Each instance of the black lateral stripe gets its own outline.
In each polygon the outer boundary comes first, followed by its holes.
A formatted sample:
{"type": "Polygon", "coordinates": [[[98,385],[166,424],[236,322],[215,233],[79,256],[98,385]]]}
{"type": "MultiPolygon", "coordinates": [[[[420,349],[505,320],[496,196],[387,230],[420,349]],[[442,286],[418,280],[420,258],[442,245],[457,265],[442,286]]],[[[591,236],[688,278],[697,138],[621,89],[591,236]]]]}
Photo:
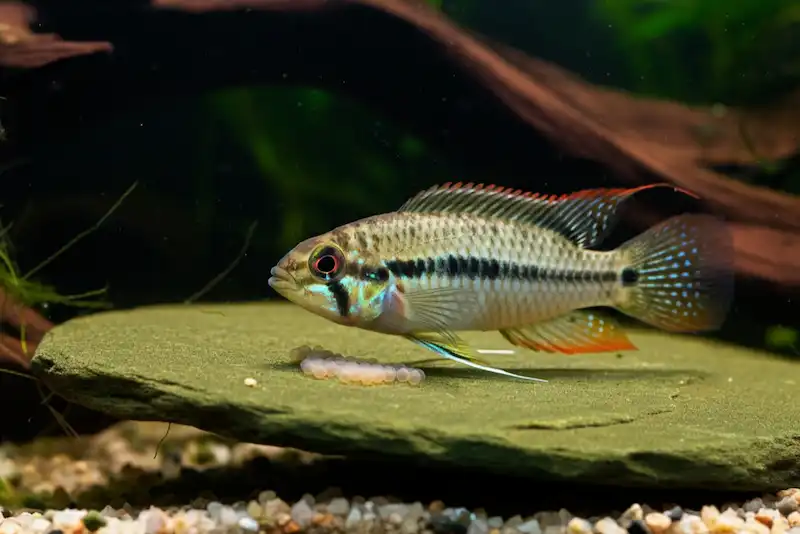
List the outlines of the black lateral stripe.
{"type": "Polygon", "coordinates": [[[365,266],[360,266],[355,274],[359,279],[376,282],[386,282],[389,278],[390,270],[383,266],[363,265],[365,266]]]}
{"type": "Polygon", "coordinates": [[[343,285],[338,281],[327,284],[327,286],[334,297],[339,313],[342,317],[347,317],[349,314],[349,295],[343,285]]]}
{"type": "Polygon", "coordinates": [[[523,281],[542,281],[546,280],[567,281],[590,281],[613,282],[618,280],[619,274],[614,271],[608,271],[597,274],[582,270],[558,270],[542,268],[534,265],[519,264],[512,262],[502,262],[496,259],[471,257],[467,258],[453,255],[444,257],[409,260],[393,260],[386,262],[386,268],[395,276],[401,278],[418,278],[425,274],[434,274],[452,277],[466,276],[472,279],[480,279],[495,280],[501,278],[517,279],[523,281]]]}

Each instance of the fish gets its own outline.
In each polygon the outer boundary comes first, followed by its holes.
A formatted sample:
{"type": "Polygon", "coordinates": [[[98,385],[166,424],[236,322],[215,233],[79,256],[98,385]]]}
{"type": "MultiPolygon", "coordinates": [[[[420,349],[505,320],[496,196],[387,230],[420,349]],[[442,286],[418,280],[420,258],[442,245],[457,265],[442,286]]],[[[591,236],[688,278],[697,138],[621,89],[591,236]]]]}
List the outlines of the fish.
{"type": "Polygon", "coordinates": [[[662,182],[629,188],[593,188],[560,195],[548,195],[500,186],[457,182],[433,186],[414,195],[394,211],[363,218],[302,241],[282,257],[271,270],[268,285],[287,300],[337,324],[402,337],[445,358],[489,372],[542,383],[547,381],[490,366],[459,334],[465,331],[497,331],[513,346],[539,352],[569,355],[638,350],[617,320],[596,308],[609,308],[661,330],[678,333],[696,333],[721,329],[732,305],[734,276],[732,236],[725,221],[708,213],[683,213],[666,218],[612,250],[598,249],[614,229],[625,201],[643,190],[666,187],[697,197],[689,191],[662,182]]]}

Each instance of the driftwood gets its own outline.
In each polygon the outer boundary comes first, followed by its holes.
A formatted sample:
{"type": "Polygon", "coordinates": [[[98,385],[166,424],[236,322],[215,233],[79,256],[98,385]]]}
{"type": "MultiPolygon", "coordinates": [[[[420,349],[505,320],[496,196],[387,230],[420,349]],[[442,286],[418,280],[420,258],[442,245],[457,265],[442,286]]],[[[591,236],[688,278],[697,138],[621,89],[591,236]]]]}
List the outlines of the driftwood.
{"type": "MultiPolygon", "coordinates": [[[[151,0],[156,8],[198,12],[252,8],[270,10],[321,10],[349,4],[359,4],[379,10],[410,23],[442,45],[443,49],[531,126],[571,154],[601,162],[631,183],[640,183],[654,173],[667,181],[697,193],[711,210],[724,215],[731,222],[737,254],[738,272],[785,287],[800,287],[800,197],[740,182],[710,168],[714,165],[755,165],[760,158],[775,159],[793,156],[800,146],[800,92],[767,109],[751,110],[727,109],[717,114],[711,109],[640,97],[621,91],[593,86],[561,68],[480,38],[419,1],[405,0],[151,0]]],[[[51,61],[74,55],[112,49],[110,43],[66,43],[49,37],[36,40],[22,21],[30,21],[31,11],[20,3],[10,2],[0,8],[0,22],[27,38],[11,45],[0,42],[0,65],[35,66],[49,56],[51,61]],[[38,58],[38,62],[24,63],[22,50],[37,43],[50,43],[51,55],[27,53],[38,58]]]]}
{"type": "Polygon", "coordinates": [[[0,322],[5,326],[9,325],[18,328],[24,325],[25,333],[25,346],[18,337],[5,333],[0,333],[0,361],[14,362],[23,368],[27,368],[35,350],[45,333],[55,326],[48,320],[33,310],[23,305],[0,288],[0,322]]]}
{"type": "Polygon", "coordinates": [[[27,5],[20,2],[0,2],[0,65],[6,67],[31,68],[39,67],[63,59],[103,51],[112,51],[112,45],[107,42],[76,42],[64,41],[59,35],[34,33],[30,30],[30,25],[35,19],[35,11],[27,5]]]}
{"type": "Polygon", "coordinates": [[[400,0],[152,0],[157,7],[199,12],[248,8],[277,10],[330,8],[348,3],[365,5],[405,20],[439,42],[452,57],[490,89],[523,119],[573,155],[602,162],[631,182],[642,182],[648,171],[698,194],[710,208],[723,214],[730,220],[735,239],[738,272],[786,287],[800,286],[800,197],[741,182],[710,169],[714,165],[754,165],[759,158],[776,159],[788,157],[800,151],[800,92],[771,108],[754,111],[727,109],[720,113],[666,101],[637,97],[626,92],[596,87],[556,66],[479,38],[420,1],[400,0]]]}

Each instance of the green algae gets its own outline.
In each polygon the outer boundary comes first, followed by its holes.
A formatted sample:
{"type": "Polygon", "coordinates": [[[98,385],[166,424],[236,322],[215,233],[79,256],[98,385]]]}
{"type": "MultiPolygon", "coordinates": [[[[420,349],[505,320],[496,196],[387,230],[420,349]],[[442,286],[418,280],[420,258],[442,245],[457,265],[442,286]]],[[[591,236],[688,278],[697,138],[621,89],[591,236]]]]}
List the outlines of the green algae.
{"type": "MultiPolygon", "coordinates": [[[[289,446],[323,453],[461,465],[546,479],[638,485],[746,490],[771,490],[800,482],[800,407],[796,394],[800,365],[761,353],[688,336],[680,337],[649,331],[635,331],[630,335],[640,350],[626,353],[577,356],[542,355],[526,351],[491,358],[499,366],[550,380],[548,384],[533,384],[447,364],[426,368],[427,379],[419,388],[399,385],[364,387],[306,378],[290,360],[290,351],[301,344],[319,345],[344,354],[390,362],[407,362],[428,358],[431,354],[402,339],[339,326],[285,303],[276,304],[164,306],[94,314],[59,325],[43,339],[32,362],[34,373],[56,392],[74,402],[123,418],[180,422],[240,440],[289,446]],[[257,387],[246,387],[245,378],[257,379],[257,387]]],[[[497,333],[467,333],[465,338],[481,348],[509,348],[497,333]]]]}

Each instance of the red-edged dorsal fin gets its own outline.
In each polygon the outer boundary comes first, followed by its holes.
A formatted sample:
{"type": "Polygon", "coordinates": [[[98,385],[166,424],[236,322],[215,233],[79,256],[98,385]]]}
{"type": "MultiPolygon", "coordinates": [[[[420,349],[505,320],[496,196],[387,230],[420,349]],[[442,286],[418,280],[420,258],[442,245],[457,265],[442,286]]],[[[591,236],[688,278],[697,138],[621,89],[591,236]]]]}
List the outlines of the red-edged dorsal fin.
{"type": "Polygon", "coordinates": [[[423,191],[406,201],[397,211],[402,212],[433,213],[458,213],[532,224],[558,232],[582,247],[597,246],[608,235],[617,219],[617,209],[624,200],[639,191],[660,187],[668,187],[680,192],[697,197],[693,193],[665,183],[648,185],[632,188],[600,188],[583,190],[563,195],[544,195],[492,185],[477,184],[447,183],[423,191]]]}
{"type": "Polygon", "coordinates": [[[611,352],[636,349],[623,330],[615,321],[592,311],[579,310],[552,320],[499,331],[513,345],[546,352],[556,352],[570,355],[575,354],[611,352]]]}

